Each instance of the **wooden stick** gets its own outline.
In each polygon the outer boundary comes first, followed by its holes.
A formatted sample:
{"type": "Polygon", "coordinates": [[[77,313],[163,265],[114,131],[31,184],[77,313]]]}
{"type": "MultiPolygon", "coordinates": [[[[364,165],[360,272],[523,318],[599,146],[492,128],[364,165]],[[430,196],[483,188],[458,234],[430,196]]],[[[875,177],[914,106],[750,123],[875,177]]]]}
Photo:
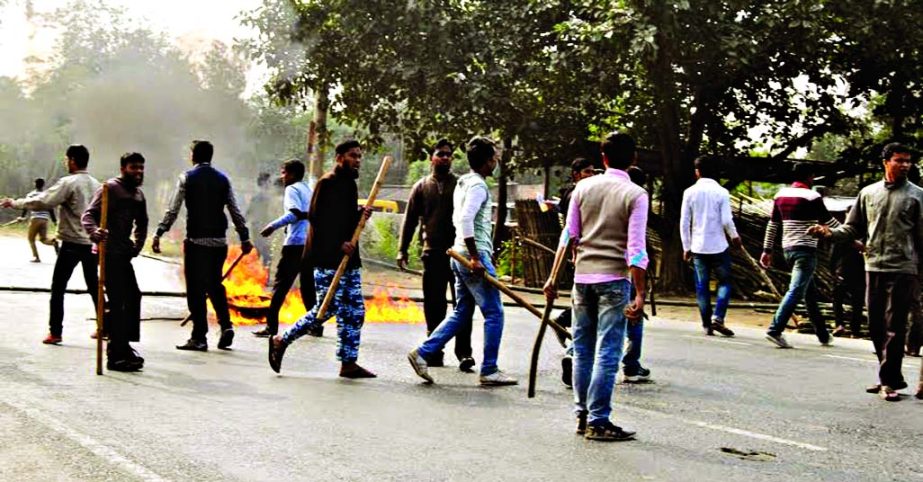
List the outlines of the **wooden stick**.
{"type": "MultiPolygon", "coordinates": [[[[323,320],[335,294],[336,289],[349,261],[351,255],[344,255],[328,288],[322,303],[316,315],[316,320],[323,320]]],[[[392,160],[392,156],[385,156],[383,160],[378,173],[366,201],[366,207],[370,207],[373,205],[392,160]]],[[[368,218],[362,214],[351,239],[351,243],[355,246],[358,246],[360,236],[368,218]]]]}
{"type": "MultiPolygon", "coordinates": [[[[103,332],[104,324],[105,302],[104,298],[105,290],[104,288],[106,275],[106,241],[101,241],[97,243],[98,251],[98,259],[99,273],[97,287],[96,326],[96,375],[103,375],[102,357],[104,340],[103,332]]],[[[107,229],[108,217],[108,209],[109,199],[108,184],[104,182],[102,185],[101,198],[101,209],[99,229],[103,230],[107,229]]]]}
{"type": "MultiPolygon", "coordinates": [[[[527,398],[534,398],[535,392],[537,373],[537,368],[541,345],[550,319],[551,312],[553,308],[553,300],[546,299],[546,303],[541,322],[533,347],[530,363],[530,368],[528,382],[527,398]]],[[[550,283],[557,289],[557,286],[562,266],[569,251],[569,245],[560,253],[556,253],[549,279],[550,283]]]]}
{"type": "MultiPolygon", "coordinates": [[[[221,281],[225,281],[230,275],[238,264],[243,258],[245,255],[242,251],[238,256],[232,263],[223,275],[221,281]]],[[[185,326],[190,321],[192,317],[191,312],[181,321],[181,326],[185,326]]]]}
{"type": "MultiPolygon", "coordinates": [[[[485,272],[483,276],[486,281],[508,296],[518,304],[534,315],[539,319],[543,319],[543,313],[529,302],[492,276],[485,272]]],[[[471,262],[466,258],[453,250],[450,249],[446,252],[454,259],[470,270],[472,267],[471,262]]],[[[572,339],[570,332],[554,321],[548,319],[548,325],[554,329],[567,339],[572,339]]]]}

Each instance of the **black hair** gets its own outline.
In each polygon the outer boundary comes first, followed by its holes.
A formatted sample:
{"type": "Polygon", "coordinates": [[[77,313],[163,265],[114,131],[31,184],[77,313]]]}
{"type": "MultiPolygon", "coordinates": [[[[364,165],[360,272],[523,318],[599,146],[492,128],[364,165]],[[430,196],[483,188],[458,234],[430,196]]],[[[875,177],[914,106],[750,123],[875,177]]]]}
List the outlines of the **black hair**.
{"type": "Polygon", "coordinates": [[[192,162],[196,164],[205,163],[210,163],[212,159],[214,151],[214,147],[209,141],[201,140],[194,140],[192,143],[192,162]]]}
{"type": "Polygon", "coordinates": [[[884,146],[882,153],[882,160],[890,160],[894,154],[912,154],[912,150],[907,146],[901,143],[893,142],[895,143],[890,143],[884,146]]]}
{"type": "Polygon", "coordinates": [[[41,189],[43,188],[45,184],[45,180],[42,178],[38,178],[34,179],[34,184],[36,188],[37,189],[41,189]]]}
{"type": "Polygon", "coordinates": [[[815,167],[809,163],[803,162],[796,162],[792,168],[792,175],[795,181],[806,181],[816,175],[816,171],[815,167]]]}
{"type": "Polygon", "coordinates": [[[335,147],[335,151],[336,155],[344,155],[350,150],[354,148],[361,148],[361,144],[357,140],[351,139],[342,142],[335,147]]]}
{"type": "Polygon", "coordinates": [[[494,141],[486,137],[480,136],[474,136],[468,143],[466,153],[469,165],[472,170],[478,170],[489,162],[496,154],[496,146],[494,141]]]}
{"type": "Polygon", "coordinates": [[[580,157],[574,159],[571,163],[571,173],[574,174],[588,167],[593,167],[592,161],[586,158],[580,157]]]}
{"type": "Polygon", "coordinates": [[[635,166],[631,166],[626,169],[627,174],[633,183],[639,186],[644,187],[647,179],[647,174],[639,167],[635,166]]]}
{"type": "Polygon", "coordinates": [[[611,132],[601,144],[601,150],[608,161],[608,167],[618,169],[624,170],[634,162],[636,151],[636,144],[633,138],[628,134],[617,132],[611,132]]]}
{"type": "Polygon", "coordinates": [[[122,155],[120,159],[120,166],[125,167],[129,164],[145,164],[145,159],[140,153],[136,152],[129,152],[122,155]]]}
{"type": "Polygon", "coordinates": [[[89,161],[89,150],[84,146],[79,144],[69,145],[66,151],[66,157],[74,162],[78,169],[86,169],[89,161]]]}
{"type": "Polygon", "coordinates": [[[715,157],[707,155],[697,157],[694,161],[694,167],[698,170],[701,177],[716,179],[719,173],[719,162],[715,157]]]}
{"type": "Polygon", "coordinates": [[[445,147],[449,148],[450,151],[454,151],[454,146],[448,139],[444,138],[442,138],[437,141],[433,148],[433,151],[437,151],[442,148],[445,147]]]}
{"type": "Polygon", "coordinates": [[[921,174],[920,170],[918,166],[914,164],[909,170],[907,178],[910,182],[919,186],[921,178],[921,174]]]}
{"type": "Polygon", "coordinates": [[[305,172],[305,166],[300,160],[294,159],[283,162],[282,169],[286,172],[294,176],[298,181],[303,180],[305,172]]]}

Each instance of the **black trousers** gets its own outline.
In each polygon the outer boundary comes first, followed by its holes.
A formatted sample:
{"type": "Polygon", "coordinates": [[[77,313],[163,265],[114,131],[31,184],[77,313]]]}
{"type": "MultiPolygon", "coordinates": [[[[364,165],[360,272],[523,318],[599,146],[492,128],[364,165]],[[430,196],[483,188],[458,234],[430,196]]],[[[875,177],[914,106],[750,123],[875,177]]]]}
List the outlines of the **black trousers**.
{"type": "Polygon", "coordinates": [[[119,355],[127,351],[129,341],[139,341],[140,335],[141,294],[131,262],[133,256],[126,254],[106,254],[106,272],[105,281],[108,311],[106,319],[106,331],[109,335],[109,351],[110,357],[119,355]]]}
{"type": "Polygon", "coordinates": [[[283,246],[273,283],[273,292],[269,312],[266,317],[267,329],[273,335],[277,334],[279,321],[278,320],[279,312],[294,281],[298,276],[300,283],[300,294],[307,313],[316,303],[316,294],[314,280],[314,271],[313,266],[309,259],[302,257],[304,248],[303,244],[290,246],[283,246]]]}
{"type": "Polygon", "coordinates": [[[81,264],[85,282],[95,307],[97,303],[97,287],[98,283],[97,266],[98,258],[92,251],[92,246],[73,243],[64,241],[61,245],[54,268],[51,289],[49,324],[50,334],[61,337],[63,331],[64,301],[65,290],[77,264],[81,264]]]}
{"type": "Polygon", "coordinates": [[[881,384],[893,387],[905,382],[901,371],[908,318],[916,283],[916,275],[897,273],[867,272],[867,290],[869,321],[869,332],[880,364],[879,377],[881,384]]]}
{"type": "MultiPolygon", "coordinates": [[[[449,256],[442,250],[432,250],[426,252],[422,255],[423,271],[424,312],[427,326],[427,334],[432,333],[446,317],[447,309],[447,304],[445,296],[447,286],[451,287],[455,281],[451,268],[449,256]]],[[[459,360],[472,356],[471,336],[472,328],[470,319],[455,335],[455,355],[459,360]]],[[[435,356],[442,357],[442,352],[435,356]]]]}
{"type": "Polygon", "coordinates": [[[834,287],[833,296],[833,306],[835,322],[836,326],[845,326],[845,315],[843,307],[844,303],[848,303],[851,308],[850,328],[851,332],[855,337],[861,330],[863,311],[865,304],[865,295],[866,289],[864,275],[860,275],[845,277],[841,276],[837,276],[837,281],[834,287]]]}
{"type": "Polygon", "coordinates": [[[193,327],[191,339],[205,343],[208,330],[206,296],[211,302],[222,330],[232,328],[225,288],[222,283],[222,269],[228,250],[227,246],[217,247],[209,247],[197,245],[186,241],[184,245],[184,270],[186,285],[188,310],[192,315],[193,327]]]}

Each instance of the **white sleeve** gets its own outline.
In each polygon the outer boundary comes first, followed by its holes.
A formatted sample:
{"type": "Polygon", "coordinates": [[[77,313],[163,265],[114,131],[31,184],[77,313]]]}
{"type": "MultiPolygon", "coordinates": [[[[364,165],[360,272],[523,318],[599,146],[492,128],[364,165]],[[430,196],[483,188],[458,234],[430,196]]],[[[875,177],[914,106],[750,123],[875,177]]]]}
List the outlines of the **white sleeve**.
{"type": "Polygon", "coordinates": [[[482,186],[476,186],[471,188],[467,194],[465,202],[462,208],[461,223],[461,230],[463,239],[469,238],[473,238],[475,234],[474,220],[478,212],[486,201],[488,197],[488,192],[486,188],[482,186]]]}

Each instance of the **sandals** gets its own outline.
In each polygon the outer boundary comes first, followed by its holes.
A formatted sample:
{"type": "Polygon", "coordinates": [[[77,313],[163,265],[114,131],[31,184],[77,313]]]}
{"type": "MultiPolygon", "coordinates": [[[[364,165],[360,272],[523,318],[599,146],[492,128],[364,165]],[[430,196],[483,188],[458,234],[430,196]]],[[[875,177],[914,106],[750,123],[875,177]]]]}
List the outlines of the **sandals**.
{"type": "Polygon", "coordinates": [[[886,385],[882,385],[879,396],[882,400],[892,402],[896,402],[901,400],[901,397],[899,393],[890,387],[886,385]]]}

